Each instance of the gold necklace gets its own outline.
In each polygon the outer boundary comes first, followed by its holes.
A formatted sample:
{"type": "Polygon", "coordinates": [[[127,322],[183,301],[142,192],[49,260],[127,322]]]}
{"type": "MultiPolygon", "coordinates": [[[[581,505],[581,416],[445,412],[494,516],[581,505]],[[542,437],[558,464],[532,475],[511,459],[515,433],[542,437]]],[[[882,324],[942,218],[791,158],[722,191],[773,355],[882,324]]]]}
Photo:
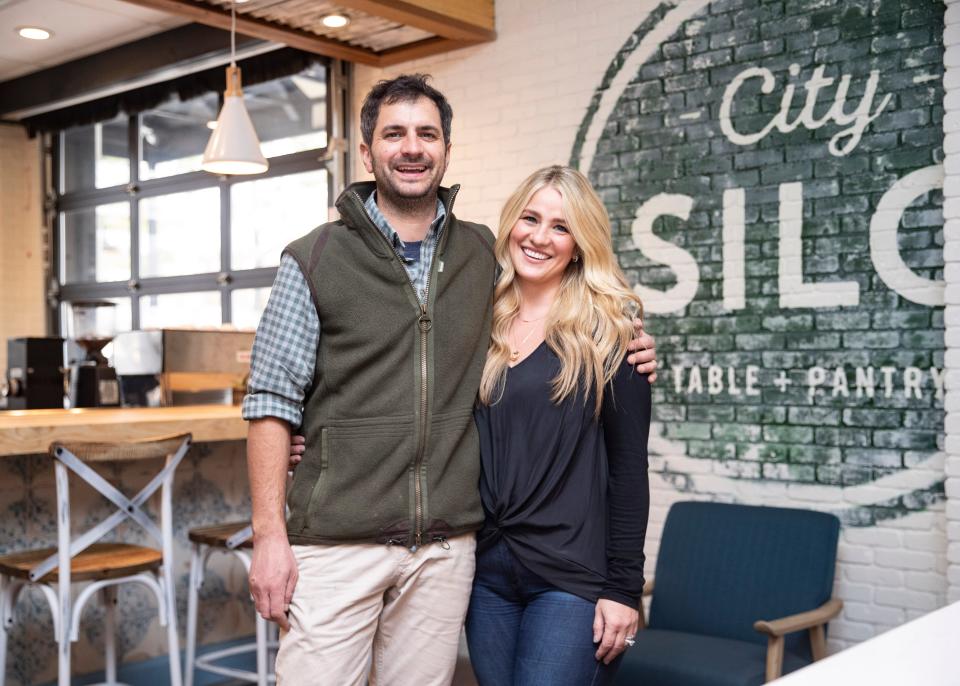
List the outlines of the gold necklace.
{"type": "MultiPolygon", "coordinates": [[[[520,343],[513,347],[510,354],[510,361],[515,362],[520,357],[520,349],[538,327],[534,326],[520,342],[520,343]]],[[[537,319],[529,320],[524,320],[518,316],[518,319],[527,323],[537,322],[545,318],[547,316],[545,315],[537,319]]]]}

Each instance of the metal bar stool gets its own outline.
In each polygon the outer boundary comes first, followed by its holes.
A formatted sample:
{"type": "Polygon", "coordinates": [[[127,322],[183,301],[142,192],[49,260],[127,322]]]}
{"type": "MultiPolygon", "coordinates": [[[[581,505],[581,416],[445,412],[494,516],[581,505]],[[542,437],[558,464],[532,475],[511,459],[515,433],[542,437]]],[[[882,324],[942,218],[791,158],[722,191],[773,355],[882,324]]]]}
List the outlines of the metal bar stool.
{"type": "Polygon", "coordinates": [[[211,554],[216,551],[233,554],[242,563],[248,575],[250,570],[253,533],[249,521],[195,528],[188,533],[192,544],[188,598],[187,633],[184,686],[193,686],[195,670],[200,670],[264,686],[277,680],[267,656],[278,647],[277,625],[256,614],[256,641],[205,653],[202,657],[196,657],[199,591],[203,583],[204,571],[211,554]],[[218,660],[252,651],[256,651],[257,665],[256,672],[215,664],[218,660]]]}
{"type": "Polygon", "coordinates": [[[49,451],[55,462],[57,503],[57,547],[24,551],[0,556],[0,686],[4,683],[7,634],[19,594],[27,584],[40,587],[51,608],[55,640],[58,644],[58,686],[69,686],[71,674],[71,644],[78,640],[80,620],[85,605],[98,591],[105,606],[105,686],[117,686],[116,619],[116,586],[125,583],[141,583],[156,595],[160,625],[167,628],[171,686],[181,686],[181,678],[173,570],[172,497],[175,470],[188,450],[192,439],[190,433],[148,440],[118,443],[52,443],[49,451]],[[91,486],[118,509],[110,516],[75,538],[71,536],[69,486],[70,471],[91,486]],[[92,463],[152,459],[165,458],[164,465],[138,493],[130,499],[92,467],[92,463]],[[126,519],[135,522],[155,540],[161,549],[122,543],[99,543],[126,519]],[[159,524],[143,509],[144,503],[160,489],[160,520],[159,524]],[[71,583],[90,581],[74,599],[71,583]]]}

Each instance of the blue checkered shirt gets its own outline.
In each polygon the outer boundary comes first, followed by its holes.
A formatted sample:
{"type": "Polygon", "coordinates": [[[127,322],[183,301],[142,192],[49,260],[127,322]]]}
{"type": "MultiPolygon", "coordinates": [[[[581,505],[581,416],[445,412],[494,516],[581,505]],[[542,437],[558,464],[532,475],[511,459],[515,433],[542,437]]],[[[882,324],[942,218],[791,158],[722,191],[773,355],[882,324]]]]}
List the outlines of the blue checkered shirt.
{"type": "MultiPolygon", "coordinates": [[[[249,420],[271,416],[286,420],[296,429],[302,422],[302,406],[306,391],[312,383],[321,328],[319,319],[306,279],[295,260],[284,253],[266,307],[259,323],[253,347],[247,392],[242,405],[242,418],[249,420]]],[[[418,260],[404,258],[404,245],[378,208],[373,192],[364,205],[371,220],[388,239],[404,265],[419,299],[423,302],[430,269],[442,229],[446,211],[441,201],[437,200],[437,214],[420,246],[420,256],[418,260]]]]}
{"type": "Polygon", "coordinates": [[[398,256],[404,264],[421,303],[425,300],[427,282],[437,244],[439,240],[446,212],[443,204],[438,198],[436,215],[424,239],[420,244],[420,253],[419,260],[410,260],[404,257],[404,244],[380,211],[376,201],[376,192],[374,191],[365,202],[365,209],[373,222],[387,238],[390,242],[398,256]]]}

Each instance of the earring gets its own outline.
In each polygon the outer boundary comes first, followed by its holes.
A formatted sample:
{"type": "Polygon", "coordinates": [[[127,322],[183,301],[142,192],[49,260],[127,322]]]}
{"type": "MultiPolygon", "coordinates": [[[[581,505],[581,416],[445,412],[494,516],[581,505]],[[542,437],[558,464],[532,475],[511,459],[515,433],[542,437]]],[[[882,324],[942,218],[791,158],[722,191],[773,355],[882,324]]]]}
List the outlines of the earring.
{"type": "Polygon", "coordinates": [[[573,262],[578,262],[579,260],[579,255],[577,254],[575,254],[572,259],[573,262]]]}

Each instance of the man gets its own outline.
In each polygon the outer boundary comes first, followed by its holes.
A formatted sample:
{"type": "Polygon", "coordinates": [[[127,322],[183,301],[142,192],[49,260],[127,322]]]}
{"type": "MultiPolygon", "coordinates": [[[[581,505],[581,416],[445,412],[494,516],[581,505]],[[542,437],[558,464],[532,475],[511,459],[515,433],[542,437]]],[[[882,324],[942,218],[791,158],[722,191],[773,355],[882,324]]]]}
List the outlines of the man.
{"type": "MultiPolygon", "coordinates": [[[[371,684],[447,684],[451,680],[474,569],[474,533],[484,520],[478,493],[479,455],[472,411],[488,344],[495,269],[492,234],[486,227],[457,219],[452,210],[458,187],[439,188],[449,160],[452,111],[443,95],[428,85],[423,75],[407,75],[375,85],[361,110],[361,157],[376,182],[352,184],[336,201],[341,220],[324,225],[286,247],[256,339],[243,417],[249,420],[248,455],[253,510],[254,552],[249,581],[259,613],[286,629],[277,659],[278,682],[285,686],[323,683],[362,684],[369,663],[371,684]],[[306,450],[289,494],[290,518],[284,518],[284,493],[292,426],[306,436],[306,450]]],[[[649,348],[640,358],[653,371],[652,338],[638,341],[649,348]]]]}

